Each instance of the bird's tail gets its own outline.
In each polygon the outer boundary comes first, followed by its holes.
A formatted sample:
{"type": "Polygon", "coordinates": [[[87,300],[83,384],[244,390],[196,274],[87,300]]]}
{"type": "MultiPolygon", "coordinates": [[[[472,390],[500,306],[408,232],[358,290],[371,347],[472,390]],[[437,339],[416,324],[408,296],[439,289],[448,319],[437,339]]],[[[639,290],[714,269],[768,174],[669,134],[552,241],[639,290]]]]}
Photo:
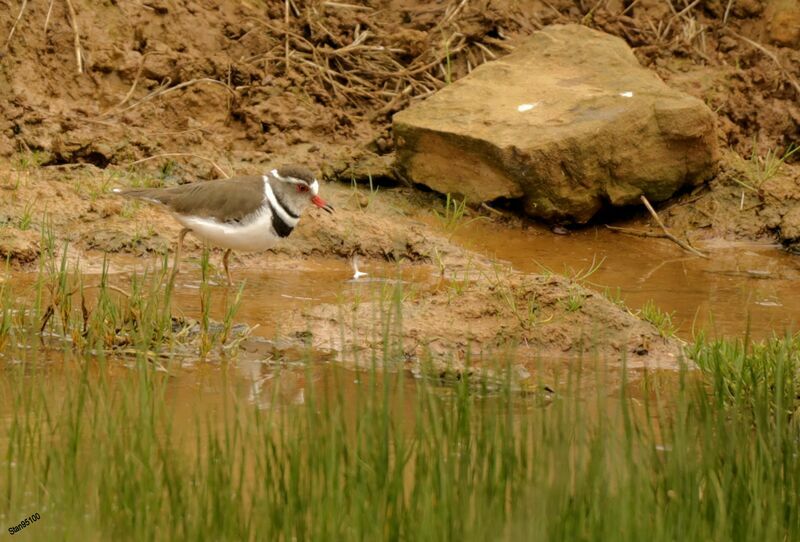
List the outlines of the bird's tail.
{"type": "Polygon", "coordinates": [[[158,197],[157,190],[152,189],[140,188],[129,189],[113,188],[111,192],[129,198],[138,199],[160,204],[164,202],[158,197]]]}

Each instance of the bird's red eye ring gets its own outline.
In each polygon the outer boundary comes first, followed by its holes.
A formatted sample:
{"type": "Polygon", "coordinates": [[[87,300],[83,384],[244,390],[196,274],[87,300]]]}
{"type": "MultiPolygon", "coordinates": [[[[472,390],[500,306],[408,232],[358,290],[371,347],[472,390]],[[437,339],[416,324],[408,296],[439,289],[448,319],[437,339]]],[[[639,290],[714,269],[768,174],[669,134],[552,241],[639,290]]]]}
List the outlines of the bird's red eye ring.
{"type": "Polygon", "coordinates": [[[310,189],[309,188],[307,185],[299,184],[297,186],[297,191],[300,192],[306,192],[310,189]]]}

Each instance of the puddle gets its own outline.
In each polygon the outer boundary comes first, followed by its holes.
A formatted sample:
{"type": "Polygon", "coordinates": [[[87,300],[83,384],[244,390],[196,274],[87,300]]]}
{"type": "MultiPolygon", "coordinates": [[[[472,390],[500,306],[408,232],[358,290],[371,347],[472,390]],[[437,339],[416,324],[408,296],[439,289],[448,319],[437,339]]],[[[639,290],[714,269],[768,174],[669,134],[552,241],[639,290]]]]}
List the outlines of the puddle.
{"type": "Polygon", "coordinates": [[[687,255],[669,241],[649,239],[617,234],[602,228],[592,228],[567,235],[554,235],[546,229],[534,227],[526,230],[505,229],[500,233],[497,226],[476,220],[467,230],[457,231],[452,239],[467,248],[508,262],[520,271],[541,272],[544,268],[563,273],[565,269],[588,270],[595,259],[604,263],[589,279],[592,287],[601,291],[607,287],[619,291],[628,306],[637,310],[650,300],[666,312],[672,312],[682,338],[691,340],[693,330],[705,329],[714,336],[743,336],[749,321],[752,338],[763,338],[797,329],[800,322],[800,303],[796,302],[797,281],[800,277],[800,260],[773,245],[717,242],[702,247],[710,250],[711,256],[708,260],[687,255]]]}
{"type": "MultiPolygon", "coordinates": [[[[617,289],[630,308],[638,309],[651,300],[665,311],[672,311],[681,336],[690,341],[693,329],[706,329],[714,336],[741,336],[750,320],[751,337],[762,338],[796,328],[800,317],[800,304],[793,301],[800,270],[795,258],[770,245],[718,243],[710,248],[712,257],[708,260],[687,256],[669,242],[619,235],[598,227],[560,236],[538,227],[514,231],[478,221],[452,236],[454,241],[473,251],[510,263],[519,271],[534,273],[549,269],[555,272],[589,269],[595,260],[603,263],[589,279],[589,287],[617,289]]],[[[434,266],[361,262],[359,270],[368,274],[353,281],[353,269],[347,260],[305,259],[295,262],[268,262],[261,268],[256,261],[232,269],[236,283],[247,282],[236,321],[257,327],[252,334],[269,339],[279,335],[286,311],[349,299],[372,288],[379,288],[387,281],[401,280],[408,283],[431,283],[438,276],[434,266]]],[[[170,371],[169,397],[177,418],[195,416],[198,409],[211,411],[224,408],[223,391],[233,388],[235,395],[263,409],[303,404],[308,377],[325,387],[358,386],[359,375],[353,370],[343,370],[325,359],[317,360],[309,366],[289,360],[277,361],[266,356],[244,356],[237,364],[189,363],[186,368],[170,371]]],[[[175,313],[198,319],[199,268],[196,263],[187,263],[178,278],[174,298],[175,313]]],[[[155,265],[155,258],[148,261],[133,258],[114,260],[111,284],[127,284],[134,271],[141,273],[146,265],[155,265]]],[[[222,319],[226,297],[233,298],[236,288],[212,287],[212,318],[222,319]]],[[[63,379],[65,389],[73,375],[63,358],[51,362],[47,378],[63,379]]],[[[5,279],[20,283],[20,292],[33,285],[34,273],[6,275],[5,279]]],[[[99,267],[89,263],[85,284],[99,282],[99,267]]],[[[566,375],[568,362],[548,364],[554,370],[566,375]]],[[[120,363],[114,374],[124,374],[131,369],[120,363]]],[[[539,373],[550,384],[551,368],[539,373]]],[[[593,386],[591,376],[586,381],[587,389],[593,386]]]]}
{"type": "MultiPolygon", "coordinates": [[[[407,266],[377,263],[361,264],[361,271],[369,274],[354,281],[351,265],[343,260],[312,259],[300,261],[293,269],[271,269],[237,268],[232,270],[235,284],[233,289],[222,286],[212,289],[212,318],[221,319],[225,297],[233,297],[242,281],[246,282],[240,308],[235,321],[258,327],[255,333],[260,336],[273,337],[279,332],[285,311],[307,307],[322,303],[335,303],[365,292],[399,280],[408,283],[419,283],[431,280],[432,268],[428,266],[407,266]]],[[[199,285],[199,269],[182,271],[177,280],[174,298],[178,309],[191,318],[198,318],[200,314],[197,300],[199,285]]]]}

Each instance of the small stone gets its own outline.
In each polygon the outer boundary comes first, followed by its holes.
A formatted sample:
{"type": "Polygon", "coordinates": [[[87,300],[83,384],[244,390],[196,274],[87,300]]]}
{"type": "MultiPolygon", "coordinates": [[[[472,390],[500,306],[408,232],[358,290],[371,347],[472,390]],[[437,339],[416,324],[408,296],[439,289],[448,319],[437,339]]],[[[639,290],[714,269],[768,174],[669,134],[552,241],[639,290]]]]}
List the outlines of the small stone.
{"type": "Polygon", "coordinates": [[[378,137],[375,141],[376,148],[380,154],[385,154],[391,151],[391,144],[386,138],[382,137],[378,137]]]}
{"type": "Polygon", "coordinates": [[[370,198],[364,194],[360,192],[356,194],[356,201],[360,209],[363,209],[368,207],[370,202],[370,198]]]}

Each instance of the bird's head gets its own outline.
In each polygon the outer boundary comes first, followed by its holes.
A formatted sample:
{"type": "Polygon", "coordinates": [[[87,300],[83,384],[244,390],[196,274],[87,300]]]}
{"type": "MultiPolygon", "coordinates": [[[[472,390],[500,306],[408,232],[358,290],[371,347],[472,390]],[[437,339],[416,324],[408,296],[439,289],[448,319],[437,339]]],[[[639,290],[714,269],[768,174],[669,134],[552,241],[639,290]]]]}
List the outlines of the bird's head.
{"type": "Polygon", "coordinates": [[[270,175],[278,182],[271,183],[273,190],[283,205],[292,213],[299,216],[309,203],[330,213],[334,210],[332,206],[323,200],[319,195],[319,182],[308,168],[295,165],[285,165],[271,171],[270,175]]]}

